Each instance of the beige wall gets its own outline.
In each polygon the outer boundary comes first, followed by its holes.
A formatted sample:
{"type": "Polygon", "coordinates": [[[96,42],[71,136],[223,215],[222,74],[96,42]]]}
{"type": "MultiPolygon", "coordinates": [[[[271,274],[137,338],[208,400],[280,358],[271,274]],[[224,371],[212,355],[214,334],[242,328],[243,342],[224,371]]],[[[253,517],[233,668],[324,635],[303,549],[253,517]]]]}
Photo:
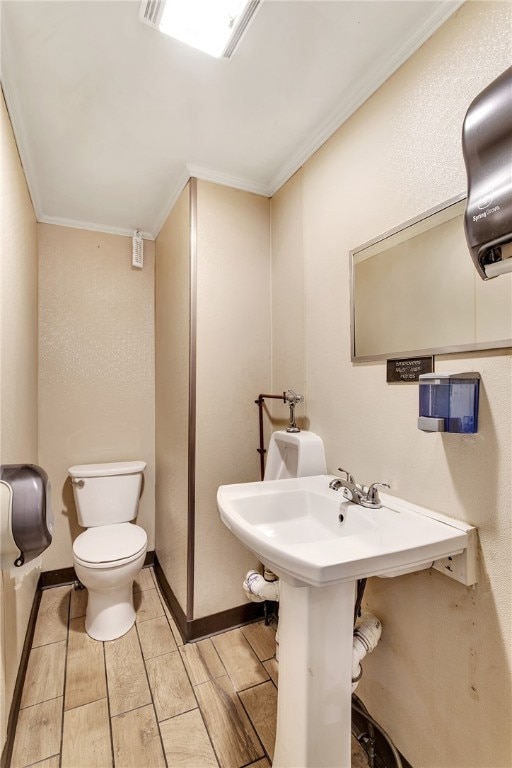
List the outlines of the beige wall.
{"type": "Polygon", "coordinates": [[[260,392],[268,391],[270,379],[270,239],[269,200],[256,195],[193,179],[182,193],[156,241],[156,395],[157,477],[156,552],[169,584],[189,621],[245,604],[242,582],[247,571],[258,564],[255,559],[220,522],[216,501],[217,488],[220,484],[259,479],[258,414],[254,401],[260,392]],[[195,501],[191,506],[194,531],[189,528],[189,436],[193,472],[195,476],[195,501]],[[188,562],[187,547],[193,541],[194,563],[188,562]],[[187,577],[190,568],[194,586],[189,595],[187,577]],[[193,399],[189,403],[189,382],[193,399]]]}
{"type": "MultiPolygon", "coordinates": [[[[37,444],[37,225],[10,122],[2,95],[0,125],[0,234],[0,324],[1,328],[0,365],[1,413],[0,424],[0,463],[38,463],[37,444]]],[[[37,566],[22,575],[17,569],[1,572],[0,588],[0,750],[5,746],[6,726],[29,616],[41,568],[37,566]]]]}
{"type": "MultiPolygon", "coordinates": [[[[360,481],[389,480],[395,494],[479,525],[481,548],[480,581],[473,591],[430,571],[393,580],[371,580],[366,603],[385,623],[380,647],[366,660],[361,696],[415,768],[462,768],[510,765],[510,565],[511,357],[495,353],[437,359],[437,370],[479,370],[482,376],[481,426],[477,436],[426,435],[416,430],[417,388],[385,385],[384,364],[350,364],[348,250],[464,190],[465,177],[460,146],[461,123],[470,99],[510,64],[510,13],[506,4],[467,2],[358,112],[272,200],[273,298],[269,300],[269,202],[261,197],[202,182],[198,184],[198,309],[195,600],[193,619],[244,603],[240,582],[254,560],[221,524],[214,501],[218,484],[258,478],[256,394],[293,387],[307,394],[307,423],[324,438],[330,472],[340,463],[352,470],[360,481]],[[270,345],[270,314],[275,332],[270,345]]],[[[154,548],[154,467],[153,244],[146,242],[144,271],[130,268],[131,239],[40,224],[39,455],[37,451],[37,239],[35,219],[5,111],[2,115],[2,462],[34,461],[49,471],[56,522],[54,542],[43,558],[45,571],[72,565],[71,542],[79,530],[66,468],[75,463],[142,458],[149,462],[139,518],[154,548]]],[[[185,259],[188,193],[175,209],[156,245],[165,256],[157,269],[157,343],[163,356],[157,366],[157,419],[163,419],[158,440],[160,493],[156,548],[183,609],[186,602],[185,414],[188,403],[188,264],[185,259]],[[173,334],[175,357],[167,356],[165,333],[173,334]],[[169,406],[177,421],[162,418],[169,406]],[[159,314],[166,301],[173,315],[159,314]]],[[[2,690],[2,736],[38,571],[18,583],[5,574],[2,583],[2,668],[7,677],[2,690]]]]}
{"type": "Polygon", "coordinates": [[[57,226],[39,224],[39,460],[50,476],[55,523],[54,539],[43,560],[44,571],[72,566],[72,541],[82,529],[78,527],[72,491],[66,469],[75,464],[141,459],[146,460],[145,478],[137,522],[148,532],[148,549],[154,549],[154,242],[144,241],[144,269],[131,267],[131,238],[57,226]]]}
{"type": "Polygon", "coordinates": [[[258,429],[258,411],[254,402],[259,393],[268,391],[270,383],[270,297],[269,200],[260,196],[198,180],[197,201],[197,373],[196,506],[194,619],[246,603],[241,584],[248,570],[256,565],[255,559],[222,524],[216,505],[216,495],[219,484],[259,480],[258,429]]]}
{"type": "Polygon", "coordinates": [[[156,552],[166,578],[183,610],[187,612],[188,487],[189,404],[190,280],[190,184],[187,184],[159,234],[156,243],[155,284],[156,416],[156,552]]]}
{"type": "MultiPolygon", "coordinates": [[[[367,606],[383,620],[383,637],[377,649],[363,663],[365,672],[358,693],[415,768],[504,768],[512,763],[510,740],[511,594],[511,357],[506,352],[436,358],[437,371],[478,370],[482,377],[479,433],[474,436],[426,434],[416,430],[418,392],[416,386],[386,385],[385,363],[352,365],[350,361],[349,250],[465,190],[465,175],[460,142],[462,119],[472,98],[510,64],[510,4],[467,2],[335,135],[302,169],[302,203],[293,179],[288,196],[301,220],[303,250],[295,255],[304,274],[305,354],[307,413],[312,430],[323,436],[330,473],[339,465],[349,468],[360,482],[389,481],[396,495],[478,525],[482,558],[478,584],[474,591],[433,571],[387,580],[372,579],[367,589],[367,606]]],[[[289,305],[291,313],[297,298],[286,293],[286,272],[273,271],[273,292],[289,305]]],[[[279,350],[289,329],[274,325],[274,350],[279,350]]],[[[297,246],[297,232],[290,234],[288,259],[297,246]]],[[[284,381],[287,376],[280,360],[273,363],[284,381]]],[[[278,195],[282,208],[287,186],[278,195]]]]}
{"type": "MultiPolygon", "coordinates": [[[[276,330],[272,335],[272,394],[278,394],[291,388],[298,393],[306,395],[306,366],[304,345],[305,323],[304,263],[297,255],[303,253],[303,211],[302,207],[303,173],[301,168],[284,187],[273,196],[271,203],[272,295],[272,328],[276,330]]],[[[285,428],[288,423],[289,411],[282,401],[272,400],[267,403],[273,418],[272,430],[285,428]]],[[[308,425],[303,404],[295,409],[296,421],[300,428],[307,429],[308,425]]],[[[268,433],[265,441],[268,448],[268,433]]]]}

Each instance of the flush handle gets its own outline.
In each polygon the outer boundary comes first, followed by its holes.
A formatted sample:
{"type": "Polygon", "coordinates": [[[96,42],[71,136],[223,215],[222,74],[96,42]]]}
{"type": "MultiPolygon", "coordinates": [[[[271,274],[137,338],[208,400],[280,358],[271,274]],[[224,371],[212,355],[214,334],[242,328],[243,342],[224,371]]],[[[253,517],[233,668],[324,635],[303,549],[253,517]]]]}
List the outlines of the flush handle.
{"type": "Polygon", "coordinates": [[[81,488],[83,488],[85,483],[84,484],[84,480],[82,479],[71,478],[71,484],[76,487],[81,488]]]}

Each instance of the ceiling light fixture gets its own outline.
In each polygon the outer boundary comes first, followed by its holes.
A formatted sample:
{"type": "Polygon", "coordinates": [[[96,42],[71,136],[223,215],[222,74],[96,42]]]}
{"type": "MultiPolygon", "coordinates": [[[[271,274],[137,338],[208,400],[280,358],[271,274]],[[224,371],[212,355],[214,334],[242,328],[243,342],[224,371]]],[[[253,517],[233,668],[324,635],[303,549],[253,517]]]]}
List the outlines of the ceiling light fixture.
{"type": "Polygon", "coordinates": [[[231,58],[242,38],[262,0],[142,0],[139,16],[143,22],[180,41],[216,57],[231,58]]]}

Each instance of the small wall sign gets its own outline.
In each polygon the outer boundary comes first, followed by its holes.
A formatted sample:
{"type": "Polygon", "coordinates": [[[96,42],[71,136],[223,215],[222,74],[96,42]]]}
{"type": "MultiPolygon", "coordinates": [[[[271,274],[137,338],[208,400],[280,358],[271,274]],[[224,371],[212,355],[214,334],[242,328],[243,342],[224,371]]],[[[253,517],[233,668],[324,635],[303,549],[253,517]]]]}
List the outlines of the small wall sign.
{"type": "Polygon", "coordinates": [[[409,383],[418,381],[420,374],[429,373],[433,372],[433,356],[422,357],[387,360],[387,372],[386,379],[387,383],[409,383]]]}

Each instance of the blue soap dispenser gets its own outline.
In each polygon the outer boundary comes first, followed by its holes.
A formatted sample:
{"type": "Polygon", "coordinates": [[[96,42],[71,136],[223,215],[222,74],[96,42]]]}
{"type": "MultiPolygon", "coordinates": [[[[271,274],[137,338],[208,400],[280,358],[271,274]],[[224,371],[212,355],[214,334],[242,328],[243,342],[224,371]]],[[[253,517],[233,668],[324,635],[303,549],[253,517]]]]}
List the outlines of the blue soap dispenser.
{"type": "Polygon", "coordinates": [[[478,413],[480,374],[475,372],[469,372],[456,374],[432,373],[419,375],[419,408],[418,429],[428,432],[473,433],[478,432],[478,413]]]}

